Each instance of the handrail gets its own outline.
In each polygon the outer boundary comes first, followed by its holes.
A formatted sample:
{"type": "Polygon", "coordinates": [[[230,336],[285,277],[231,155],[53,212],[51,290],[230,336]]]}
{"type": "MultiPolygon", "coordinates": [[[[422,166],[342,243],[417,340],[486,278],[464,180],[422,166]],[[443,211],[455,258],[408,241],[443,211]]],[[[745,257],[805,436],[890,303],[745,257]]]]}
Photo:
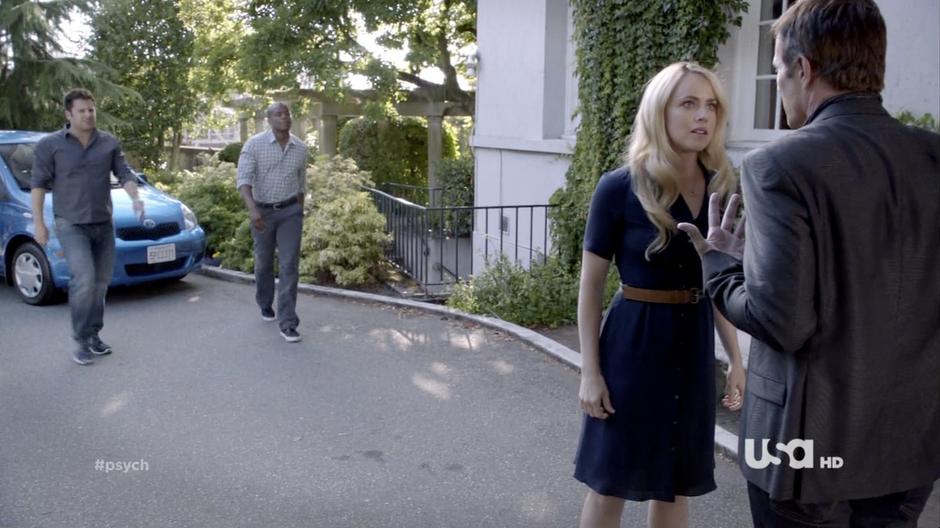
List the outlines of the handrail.
{"type": "Polygon", "coordinates": [[[392,242],[386,249],[386,257],[419,283],[426,294],[445,291],[456,282],[473,275],[476,261],[482,248],[483,265],[500,253],[523,265],[545,259],[550,242],[549,204],[427,207],[377,189],[365,187],[373,197],[379,210],[386,217],[386,231],[392,235],[392,242]],[[542,243],[540,247],[535,247],[536,239],[542,243]],[[481,243],[483,247],[474,247],[481,243]]]}

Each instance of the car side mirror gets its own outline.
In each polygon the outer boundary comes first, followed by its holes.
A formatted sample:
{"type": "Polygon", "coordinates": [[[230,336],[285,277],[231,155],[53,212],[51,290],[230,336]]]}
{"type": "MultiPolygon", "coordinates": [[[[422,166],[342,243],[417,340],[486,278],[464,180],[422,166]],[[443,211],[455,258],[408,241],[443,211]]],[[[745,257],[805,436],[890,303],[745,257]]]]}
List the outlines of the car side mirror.
{"type": "Polygon", "coordinates": [[[149,180],[145,173],[141,172],[139,173],[137,173],[138,178],[144,182],[145,183],[149,184],[149,180]]]}

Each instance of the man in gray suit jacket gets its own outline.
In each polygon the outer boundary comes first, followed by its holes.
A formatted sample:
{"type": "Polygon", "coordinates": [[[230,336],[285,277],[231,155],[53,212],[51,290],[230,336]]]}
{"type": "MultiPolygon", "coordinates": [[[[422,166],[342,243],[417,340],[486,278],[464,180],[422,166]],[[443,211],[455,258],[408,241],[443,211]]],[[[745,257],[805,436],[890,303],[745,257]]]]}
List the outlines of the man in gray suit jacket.
{"type": "Polygon", "coordinates": [[[778,88],[792,133],[746,156],[742,168],[743,199],[747,209],[747,228],[733,226],[739,199],[733,199],[720,223],[717,198],[710,201],[710,229],[706,240],[692,225],[681,225],[702,255],[707,288],[722,313],[737,327],[753,336],[739,446],[755,525],[765,527],[817,526],[914,526],[940,472],[940,135],[901,125],[881,105],[886,41],[884,22],[873,0],[803,0],[787,10],[773,26],[778,88]]]}

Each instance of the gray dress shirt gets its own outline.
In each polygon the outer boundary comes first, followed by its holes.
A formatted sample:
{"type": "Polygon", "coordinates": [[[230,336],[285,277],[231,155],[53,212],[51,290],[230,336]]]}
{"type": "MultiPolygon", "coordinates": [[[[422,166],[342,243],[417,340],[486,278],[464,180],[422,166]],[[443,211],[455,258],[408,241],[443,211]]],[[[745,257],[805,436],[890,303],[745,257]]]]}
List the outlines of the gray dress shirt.
{"type": "Polygon", "coordinates": [[[114,136],[102,131],[95,130],[87,147],[83,146],[80,141],[65,128],[44,137],[37,143],[31,175],[31,188],[52,188],[53,198],[53,214],[75,224],[86,224],[110,221],[112,217],[111,186],[111,173],[116,176],[121,185],[136,178],[127,164],[119,142],[114,136]]]}

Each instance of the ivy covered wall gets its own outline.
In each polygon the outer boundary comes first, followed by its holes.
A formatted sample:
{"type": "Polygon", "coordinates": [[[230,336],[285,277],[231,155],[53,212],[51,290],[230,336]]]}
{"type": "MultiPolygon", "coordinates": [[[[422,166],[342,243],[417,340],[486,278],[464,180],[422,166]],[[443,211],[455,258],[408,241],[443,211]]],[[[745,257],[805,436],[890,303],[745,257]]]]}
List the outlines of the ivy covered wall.
{"type": "Polygon", "coordinates": [[[646,81],[666,65],[679,60],[693,60],[710,67],[716,65],[718,46],[730,37],[729,26],[741,24],[741,13],[748,5],[747,0],[655,0],[633,1],[598,0],[571,0],[574,14],[574,37],[576,44],[580,123],[573,160],[567,173],[565,186],[553,195],[554,245],[563,263],[572,270],[580,263],[581,246],[589,201],[600,175],[621,165],[628,135],[646,81]]]}

